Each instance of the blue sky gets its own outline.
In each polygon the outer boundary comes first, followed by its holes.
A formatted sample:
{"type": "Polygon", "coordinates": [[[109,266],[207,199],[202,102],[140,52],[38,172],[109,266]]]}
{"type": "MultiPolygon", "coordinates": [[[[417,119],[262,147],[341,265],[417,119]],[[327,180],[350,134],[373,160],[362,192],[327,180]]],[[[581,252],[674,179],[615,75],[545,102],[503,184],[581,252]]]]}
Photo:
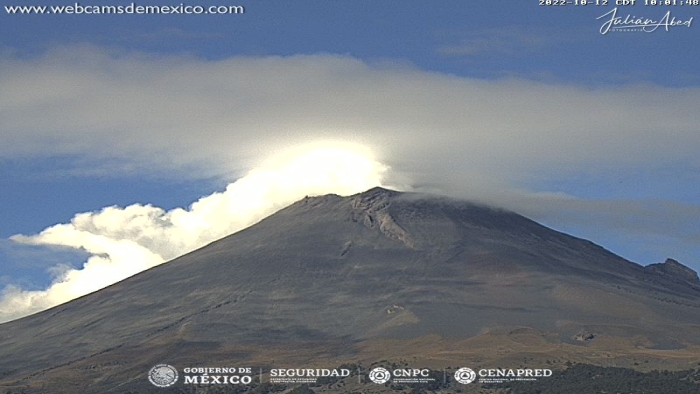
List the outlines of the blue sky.
{"type": "MultiPolygon", "coordinates": [[[[637,263],[648,264],[671,257],[700,270],[700,156],[700,71],[699,26],[660,27],[654,32],[624,31],[601,34],[602,16],[617,6],[539,6],[537,1],[345,1],[193,0],[189,5],[243,5],[243,15],[13,15],[0,11],[0,191],[0,286],[6,286],[3,308],[22,308],[6,301],[19,293],[28,304],[51,284],[69,280],[93,256],[111,256],[88,243],[35,236],[53,225],[70,223],[77,213],[92,213],[94,223],[104,207],[156,207],[162,211],[143,210],[144,217],[164,221],[162,214],[224,190],[256,169],[283,168],[271,163],[280,151],[320,141],[349,144],[371,152],[366,176],[356,186],[363,186],[381,172],[384,184],[488,202],[513,209],[555,228],[592,240],[637,263]]],[[[78,228],[80,236],[96,235],[112,242],[133,242],[161,260],[197,245],[164,246],[153,227],[136,234],[93,223],[78,228]]],[[[631,15],[659,20],[668,12],[680,22],[700,16],[700,6],[637,6],[618,6],[618,16],[631,15]]],[[[272,195],[266,208],[239,223],[249,223],[297,194],[272,195]]],[[[332,183],[294,191],[302,194],[335,191],[332,183]]],[[[45,5],[37,2],[3,0],[3,5],[45,5]]],[[[124,223],[121,211],[111,213],[111,223],[124,223]]],[[[138,4],[180,4],[166,0],[138,4]]],[[[216,227],[223,232],[240,227],[216,227]]],[[[109,5],[129,4],[116,0],[109,5]]]]}

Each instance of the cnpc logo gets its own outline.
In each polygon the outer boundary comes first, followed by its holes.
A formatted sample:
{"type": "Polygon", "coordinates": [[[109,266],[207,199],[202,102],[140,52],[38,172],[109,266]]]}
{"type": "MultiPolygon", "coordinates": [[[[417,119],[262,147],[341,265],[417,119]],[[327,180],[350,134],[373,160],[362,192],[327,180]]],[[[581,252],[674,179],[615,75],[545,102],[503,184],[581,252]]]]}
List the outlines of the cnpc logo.
{"type": "Polygon", "coordinates": [[[369,379],[373,382],[379,384],[383,384],[394,378],[430,378],[430,369],[418,369],[414,368],[408,369],[395,369],[390,372],[387,368],[378,367],[373,369],[369,373],[369,379]]]}

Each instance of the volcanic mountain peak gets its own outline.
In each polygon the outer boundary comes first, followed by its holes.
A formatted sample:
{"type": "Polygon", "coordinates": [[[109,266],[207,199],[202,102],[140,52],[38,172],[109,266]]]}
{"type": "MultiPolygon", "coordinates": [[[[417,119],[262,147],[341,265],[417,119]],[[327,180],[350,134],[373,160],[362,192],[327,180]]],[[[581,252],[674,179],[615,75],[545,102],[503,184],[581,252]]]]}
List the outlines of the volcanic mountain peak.
{"type": "Polygon", "coordinates": [[[390,239],[401,243],[409,249],[424,250],[434,248],[439,245],[443,247],[458,244],[463,237],[464,229],[498,229],[517,231],[522,227],[534,226],[540,228],[541,226],[517,214],[467,202],[454,200],[443,197],[410,192],[400,192],[379,187],[375,188],[347,197],[341,197],[333,194],[306,198],[281,211],[282,215],[293,214],[302,214],[309,221],[315,222],[322,218],[336,222],[357,223],[390,239]]]}
{"type": "Polygon", "coordinates": [[[639,353],[627,363],[649,359],[659,350],[689,349],[673,355],[697,361],[700,347],[700,285],[694,272],[672,260],[645,268],[628,261],[591,242],[552,230],[513,212],[445,198],[375,188],[349,197],[334,195],[304,198],[246,229],[104,289],[55,308],[0,326],[0,387],[75,383],[74,377],[89,371],[93,384],[89,393],[127,392],[130,387],[150,387],[143,374],[156,363],[165,362],[178,366],[242,363],[249,365],[293,364],[323,356],[336,362],[427,357],[448,363],[496,361],[505,356],[519,361],[537,354],[543,359],[578,360],[584,357],[594,360],[602,354],[639,353]],[[108,391],[112,382],[131,382],[108,391]]]}
{"type": "Polygon", "coordinates": [[[364,192],[354,195],[350,197],[354,208],[359,209],[380,209],[392,198],[405,193],[379,187],[375,187],[364,192]]]}
{"type": "Polygon", "coordinates": [[[304,206],[310,208],[315,208],[325,204],[334,204],[342,201],[344,203],[349,202],[352,209],[360,211],[375,212],[387,207],[391,203],[391,199],[397,196],[407,194],[405,193],[391,190],[380,187],[375,187],[366,191],[345,198],[335,194],[329,194],[318,196],[307,196],[303,199],[291,205],[289,208],[296,206],[304,206]]]}

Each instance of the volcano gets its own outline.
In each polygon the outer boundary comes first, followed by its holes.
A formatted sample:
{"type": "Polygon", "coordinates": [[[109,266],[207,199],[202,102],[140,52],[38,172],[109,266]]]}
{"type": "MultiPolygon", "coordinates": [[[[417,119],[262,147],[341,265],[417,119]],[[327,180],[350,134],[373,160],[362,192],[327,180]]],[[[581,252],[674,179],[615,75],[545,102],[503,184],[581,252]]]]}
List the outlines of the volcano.
{"type": "Polygon", "coordinates": [[[22,319],[0,325],[0,386],[14,392],[144,393],[154,389],[145,378],[148,369],[161,362],[176,366],[249,365],[335,366],[345,363],[400,359],[435,367],[461,364],[482,365],[560,365],[573,361],[602,365],[686,368],[700,360],[700,282],[696,273],[673,259],[643,268],[591,242],[553,230],[513,212],[446,198],[376,188],[348,197],[333,195],[305,198],[250,227],[197,250],[84,297],[22,319]]]}

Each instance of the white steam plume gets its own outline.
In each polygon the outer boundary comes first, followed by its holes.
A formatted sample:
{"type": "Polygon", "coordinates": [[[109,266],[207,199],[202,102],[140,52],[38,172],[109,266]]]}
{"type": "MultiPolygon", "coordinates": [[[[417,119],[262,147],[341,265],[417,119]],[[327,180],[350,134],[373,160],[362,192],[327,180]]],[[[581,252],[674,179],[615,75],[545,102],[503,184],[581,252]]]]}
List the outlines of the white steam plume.
{"type": "Polygon", "coordinates": [[[97,290],[178,256],[252,224],[306,195],[333,193],[344,195],[356,193],[381,184],[387,167],[373,159],[370,152],[360,147],[334,144],[317,144],[299,148],[280,154],[226,187],[225,191],[200,198],[187,209],[179,208],[168,211],[149,205],[135,204],[124,208],[108,207],[100,211],[76,214],[70,223],[54,225],[33,236],[18,235],[11,238],[19,242],[38,245],[61,245],[87,251],[91,256],[80,269],[55,269],[60,273],[46,290],[27,291],[15,286],[6,287],[0,300],[0,322],[11,320],[60,304],[97,290]]]}

